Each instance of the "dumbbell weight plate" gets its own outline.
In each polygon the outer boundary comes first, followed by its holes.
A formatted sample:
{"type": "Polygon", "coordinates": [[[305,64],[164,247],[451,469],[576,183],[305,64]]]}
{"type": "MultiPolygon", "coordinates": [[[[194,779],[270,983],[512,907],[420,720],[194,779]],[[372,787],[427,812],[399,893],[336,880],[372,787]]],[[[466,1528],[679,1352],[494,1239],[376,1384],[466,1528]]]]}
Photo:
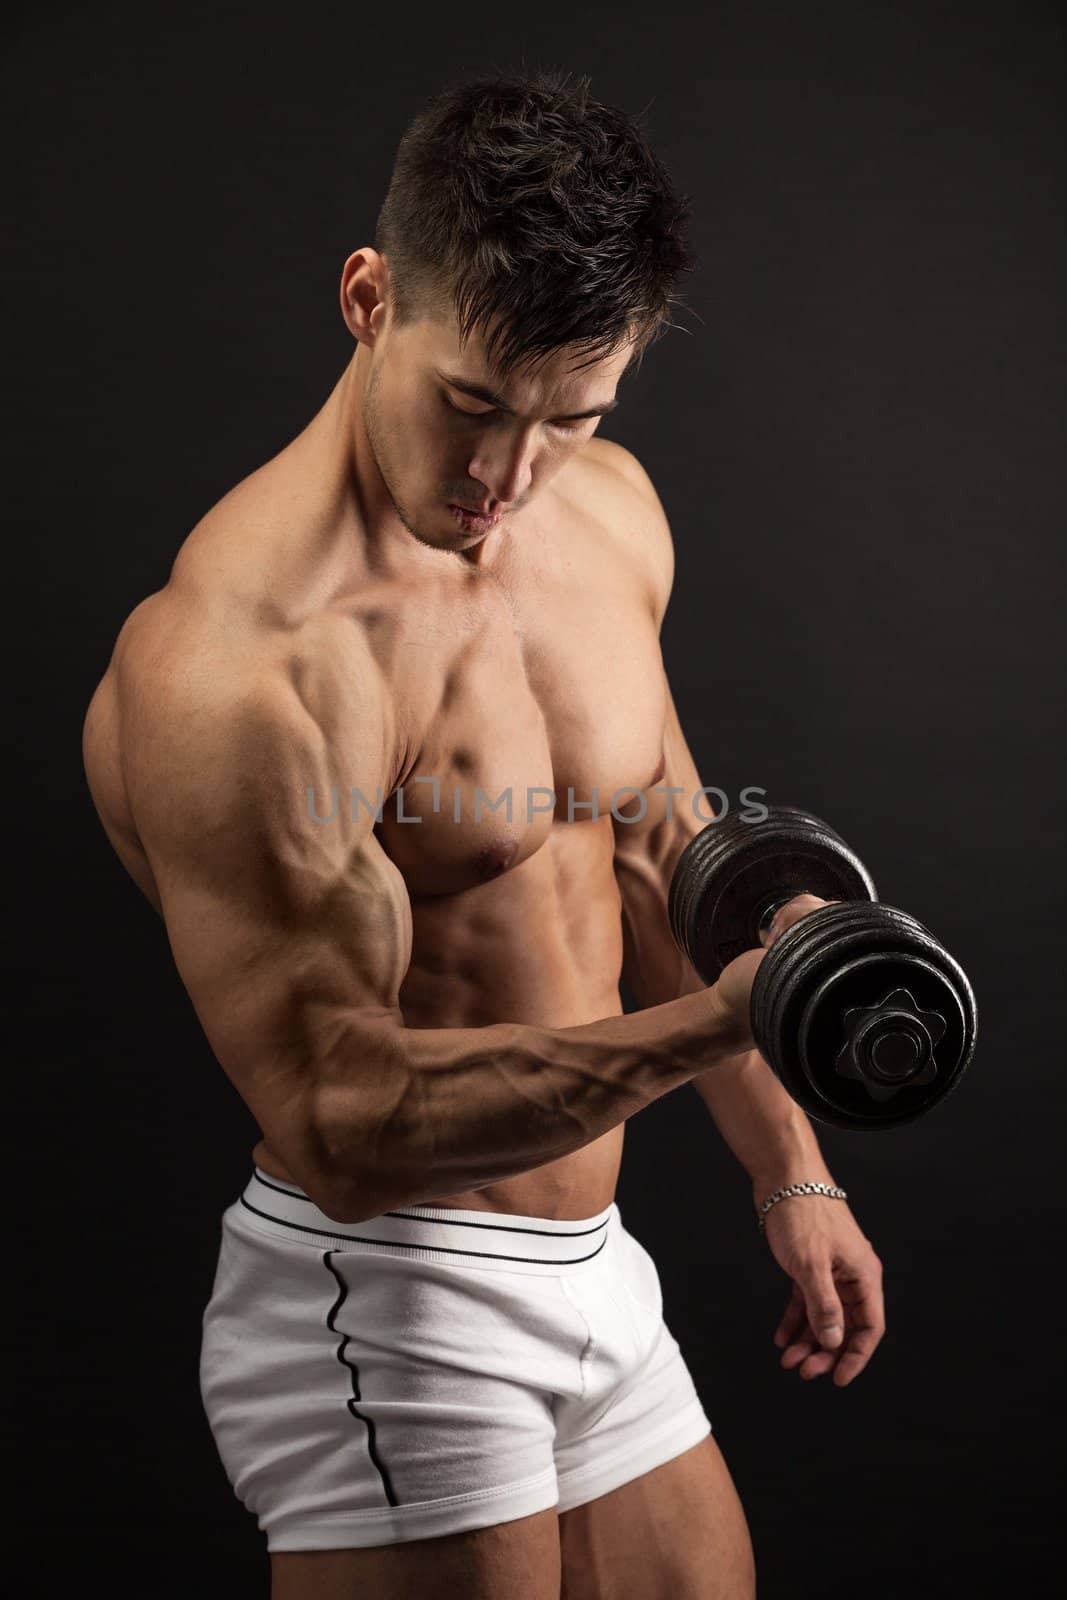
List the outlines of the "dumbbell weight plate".
{"type": "Polygon", "coordinates": [[[773,1063],[788,1091],[812,1116],[839,1127],[870,1129],[897,1125],[923,1114],[957,1085],[972,1057],[976,1032],[976,1006],[969,982],[959,965],[913,917],[891,906],[854,904],[821,907],[783,934],[762,961],[753,988],[753,1030],[758,1046],[773,1063]],[[862,1075],[851,1061],[851,1042],[861,1044],[862,1075]]]}
{"type": "Polygon", "coordinates": [[[767,909],[804,891],[829,900],[871,902],[877,891],[866,868],[833,830],[797,807],[768,807],[768,816],[761,822],[745,822],[741,816],[710,824],[689,842],[678,861],[671,883],[668,908],[673,934],[702,978],[711,984],[725,965],[744,951],[760,947],[759,928],[767,909]]]}

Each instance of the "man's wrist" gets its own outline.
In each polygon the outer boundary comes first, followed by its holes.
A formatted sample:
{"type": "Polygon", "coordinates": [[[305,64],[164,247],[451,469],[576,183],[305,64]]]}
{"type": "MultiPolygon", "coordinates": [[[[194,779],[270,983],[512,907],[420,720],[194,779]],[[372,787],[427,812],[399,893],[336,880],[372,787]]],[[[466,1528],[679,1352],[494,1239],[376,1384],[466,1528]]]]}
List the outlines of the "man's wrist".
{"type": "Polygon", "coordinates": [[[791,1184],[806,1182],[819,1182],[837,1187],[836,1180],[825,1162],[806,1116],[798,1109],[797,1116],[778,1132],[773,1152],[765,1152],[758,1168],[749,1172],[754,1203],[758,1207],[768,1195],[791,1184]]]}
{"type": "Polygon", "coordinates": [[[767,1213],[784,1200],[815,1195],[847,1202],[847,1192],[838,1186],[818,1181],[804,1181],[781,1187],[769,1194],[757,1207],[759,1231],[763,1232],[767,1213]]]}

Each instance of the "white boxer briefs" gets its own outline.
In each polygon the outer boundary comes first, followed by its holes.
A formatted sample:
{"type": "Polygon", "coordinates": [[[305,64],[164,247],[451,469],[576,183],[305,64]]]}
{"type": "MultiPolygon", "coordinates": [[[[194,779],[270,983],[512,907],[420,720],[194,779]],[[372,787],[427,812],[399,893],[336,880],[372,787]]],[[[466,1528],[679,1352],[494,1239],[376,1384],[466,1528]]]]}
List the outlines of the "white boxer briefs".
{"type": "Polygon", "coordinates": [[[272,1552],[390,1545],[505,1522],[554,1506],[561,1512],[591,1500],[677,1456],[710,1433],[711,1427],[677,1344],[663,1320],[660,1283],[652,1257],[623,1226],[617,1203],[588,1219],[563,1221],[466,1209],[408,1206],[351,1226],[329,1219],[304,1193],[255,1169],[243,1195],[224,1211],[214,1288],[203,1316],[200,1382],[204,1408],[225,1471],[238,1500],[255,1515],[272,1552]]]}

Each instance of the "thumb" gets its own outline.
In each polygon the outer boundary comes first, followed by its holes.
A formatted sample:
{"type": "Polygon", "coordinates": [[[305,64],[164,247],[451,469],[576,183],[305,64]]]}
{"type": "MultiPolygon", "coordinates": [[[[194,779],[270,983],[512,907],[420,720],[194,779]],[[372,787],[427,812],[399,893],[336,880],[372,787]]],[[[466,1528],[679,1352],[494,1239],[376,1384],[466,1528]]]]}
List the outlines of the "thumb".
{"type": "Polygon", "coordinates": [[[844,1319],[840,1302],[830,1272],[826,1270],[817,1274],[811,1283],[805,1286],[805,1300],[809,1324],[823,1348],[836,1347],[842,1341],[844,1319]]]}

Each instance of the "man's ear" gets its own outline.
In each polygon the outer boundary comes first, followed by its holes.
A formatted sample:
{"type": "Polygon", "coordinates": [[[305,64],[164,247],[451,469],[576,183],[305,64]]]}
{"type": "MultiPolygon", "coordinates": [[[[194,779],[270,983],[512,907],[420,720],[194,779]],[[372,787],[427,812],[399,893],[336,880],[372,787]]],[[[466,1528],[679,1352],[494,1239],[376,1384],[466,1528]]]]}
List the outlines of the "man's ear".
{"type": "Polygon", "coordinates": [[[345,323],[356,340],[370,348],[374,346],[387,312],[390,284],[387,258],[371,246],[357,248],[345,261],[340,284],[340,304],[345,323]]]}

